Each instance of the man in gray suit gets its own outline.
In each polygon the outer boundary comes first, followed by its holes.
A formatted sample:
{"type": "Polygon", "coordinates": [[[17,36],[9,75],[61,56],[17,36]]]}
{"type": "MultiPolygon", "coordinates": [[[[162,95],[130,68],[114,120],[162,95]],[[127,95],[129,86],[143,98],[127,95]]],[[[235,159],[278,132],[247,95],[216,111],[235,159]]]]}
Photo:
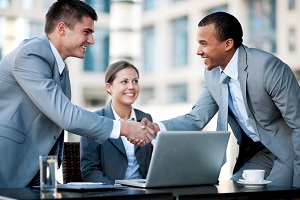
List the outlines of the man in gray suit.
{"type": "Polygon", "coordinates": [[[45,35],[42,37],[25,40],[0,62],[0,155],[1,162],[0,167],[0,188],[17,188],[39,184],[39,170],[38,155],[56,154],[61,158],[63,145],[63,130],[67,130],[73,133],[87,137],[99,143],[103,142],[109,138],[118,138],[121,134],[131,139],[141,139],[138,145],[143,145],[152,139],[145,129],[141,131],[141,124],[136,122],[126,123],[112,120],[88,111],[74,105],[70,102],[71,94],[68,68],[64,62],[66,58],[71,57],[84,58],[86,48],[94,43],[93,35],[94,29],[94,23],[97,19],[97,15],[94,9],[82,1],[76,0],[57,0],[50,8],[46,15],[45,35]]]}
{"type": "Polygon", "coordinates": [[[242,44],[243,31],[239,21],[233,16],[224,12],[217,12],[204,17],[198,24],[197,40],[198,44],[197,55],[202,57],[206,66],[205,75],[205,83],[200,96],[190,112],[182,116],[152,124],[144,118],[142,122],[156,131],[161,130],[202,130],[219,110],[218,124],[223,117],[226,121],[224,131],[228,121],[239,144],[239,155],[233,173],[232,181],[242,178],[243,169],[266,169],[266,179],[271,181],[273,185],[300,187],[300,95],[299,84],[289,66],[273,55],[257,49],[249,48],[242,44]],[[220,114],[223,101],[221,101],[221,87],[220,78],[222,73],[229,75],[228,88],[230,94],[226,108],[229,114],[220,114]]]}

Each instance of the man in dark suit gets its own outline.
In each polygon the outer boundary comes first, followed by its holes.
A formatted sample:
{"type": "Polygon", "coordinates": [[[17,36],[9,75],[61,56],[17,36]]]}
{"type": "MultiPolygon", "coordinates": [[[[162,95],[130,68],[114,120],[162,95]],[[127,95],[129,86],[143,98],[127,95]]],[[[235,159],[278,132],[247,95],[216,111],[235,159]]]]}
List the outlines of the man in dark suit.
{"type": "Polygon", "coordinates": [[[131,139],[141,138],[140,146],[149,141],[146,130],[141,131],[140,123],[135,122],[127,123],[112,120],[83,109],[71,103],[71,92],[68,69],[64,61],[69,57],[84,58],[87,47],[93,44],[94,23],[97,19],[97,15],[94,9],[82,1],[76,0],[58,0],[51,6],[46,15],[45,33],[44,37],[25,40],[0,62],[0,155],[1,162],[0,167],[0,188],[16,188],[39,184],[38,180],[39,172],[38,156],[58,153],[62,156],[63,140],[62,130],[66,130],[89,138],[99,143],[103,142],[109,138],[117,138],[121,135],[131,139]],[[61,151],[56,151],[58,147],[61,151]]]}
{"type": "Polygon", "coordinates": [[[248,47],[242,44],[243,31],[239,21],[233,16],[224,12],[217,12],[204,17],[198,24],[197,40],[198,44],[197,55],[202,57],[206,66],[205,75],[205,83],[199,98],[189,113],[175,118],[157,123],[153,125],[145,119],[143,122],[157,131],[162,130],[202,130],[219,110],[218,125],[225,119],[225,126],[218,130],[225,130],[228,122],[239,144],[239,154],[234,170],[232,180],[237,180],[242,178],[243,169],[266,169],[266,179],[271,181],[273,185],[300,187],[300,91],[298,82],[289,66],[273,55],[264,51],[248,47]],[[221,73],[228,76],[228,86],[221,90],[221,73]],[[229,98],[221,100],[221,94],[227,87],[229,91],[229,98]],[[228,99],[225,106],[229,114],[221,114],[222,103],[228,99]]]}

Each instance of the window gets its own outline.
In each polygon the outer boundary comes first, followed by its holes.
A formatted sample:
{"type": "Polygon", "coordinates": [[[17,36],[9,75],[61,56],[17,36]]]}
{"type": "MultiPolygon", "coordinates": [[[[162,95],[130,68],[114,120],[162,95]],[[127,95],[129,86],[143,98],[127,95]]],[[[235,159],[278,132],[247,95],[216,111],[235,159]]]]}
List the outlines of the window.
{"type": "Polygon", "coordinates": [[[145,72],[153,72],[155,69],[155,51],[154,51],[156,44],[155,46],[155,42],[154,27],[152,26],[148,27],[147,27],[142,30],[142,64],[145,72]]]}
{"type": "Polygon", "coordinates": [[[30,21],[32,22],[29,22],[29,35],[30,39],[32,37],[39,37],[43,35],[44,33],[44,23],[36,22],[30,21]]]}
{"type": "Polygon", "coordinates": [[[169,102],[172,103],[176,103],[187,102],[187,85],[185,84],[179,84],[177,85],[173,85],[169,87],[169,102]]]}
{"type": "Polygon", "coordinates": [[[172,24],[173,38],[172,46],[173,44],[172,51],[172,64],[175,68],[179,68],[183,67],[187,65],[188,47],[187,25],[187,17],[183,17],[181,18],[175,19],[172,24]]]}
{"type": "Polygon", "coordinates": [[[11,5],[11,0],[0,0],[0,8],[4,8],[2,9],[7,8],[11,5]]]}
{"type": "Polygon", "coordinates": [[[294,10],[295,8],[295,0],[288,0],[288,9],[290,10],[294,10]]]}
{"type": "Polygon", "coordinates": [[[105,72],[108,66],[109,62],[109,31],[106,29],[96,29],[94,34],[94,38],[95,42],[94,45],[89,45],[86,51],[86,54],[84,60],[84,71],[91,72],[105,72]]]}
{"type": "Polygon", "coordinates": [[[102,88],[84,88],[83,94],[84,96],[84,102],[85,106],[92,107],[96,107],[100,106],[101,107],[105,106],[106,102],[106,99],[107,95],[106,91],[103,86],[102,88]]]}
{"type": "Polygon", "coordinates": [[[21,4],[21,8],[24,10],[28,10],[33,9],[35,3],[34,0],[22,0],[21,4]]]}
{"type": "Polygon", "coordinates": [[[296,32],[295,28],[290,28],[288,34],[288,43],[289,47],[288,47],[290,52],[295,52],[296,50],[296,32]]]}
{"type": "Polygon", "coordinates": [[[228,6],[226,5],[221,6],[215,7],[207,11],[207,15],[208,14],[216,12],[221,12],[219,11],[227,12],[228,8],[228,6]]]}
{"type": "Polygon", "coordinates": [[[155,8],[156,0],[142,0],[142,7],[144,11],[153,10],[155,8]]]}
{"type": "Polygon", "coordinates": [[[43,8],[47,10],[49,9],[51,5],[56,1],[54,0],[43,0],[43,8]]]}
{"type": "Polygon", "coordinates": [[[97,13],[109,13],[110,11],[110,0],[86,0],[86,3],[90,5],[90,6],[94,8],[97,13]]]}
{"type": "Polygon", "coordinates": [[[153,103],[152,100],[153,102],[154,96],[154,88],[152,87],[144,87],[146,88],[141,88],[140,93],[138,100],[138,101],[141,105],[145,105],[153,103]]]}
{"type": "Polygon", "coordinates": [[[252,0],[254,1],[249,1],[250,14],[249,18],[250,22],[250,35],[249,41],[251,45],[251,46],[265,50],[274,53],[276,52],[276,0],[252,0]]]}

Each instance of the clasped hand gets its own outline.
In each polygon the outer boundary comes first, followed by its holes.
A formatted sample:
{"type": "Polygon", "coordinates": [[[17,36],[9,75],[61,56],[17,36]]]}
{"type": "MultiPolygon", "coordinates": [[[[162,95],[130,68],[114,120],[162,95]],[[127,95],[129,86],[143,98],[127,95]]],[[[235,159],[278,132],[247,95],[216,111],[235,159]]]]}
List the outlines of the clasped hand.
{"type": "Polygon", "coordinates": [[[157,125],[154,123],[150,122],[147,118],[143,118],[143,119],[140,123],[138,122],[128,122],[127,124],[129,127],[128,131],[127,140],[131,142],[131,143],[139,146],[143,146],[152,141],[153,139],[156,135],[159,129],[157,125]]]}

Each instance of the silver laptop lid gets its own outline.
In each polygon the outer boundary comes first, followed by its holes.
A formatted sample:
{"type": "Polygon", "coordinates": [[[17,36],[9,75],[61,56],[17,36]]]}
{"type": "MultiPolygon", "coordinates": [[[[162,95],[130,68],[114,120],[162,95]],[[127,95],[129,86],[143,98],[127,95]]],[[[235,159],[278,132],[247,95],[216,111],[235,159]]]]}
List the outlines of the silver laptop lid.
{"type": "Polygon", "coordinates": [[[214,184],[218,182],[219,175],[223,162],[230,133],[227,131],[170,131],[162,132],[162,131],[158,133],[146,181],[146,187],[162,187],[192,185],[214,184]]]}

